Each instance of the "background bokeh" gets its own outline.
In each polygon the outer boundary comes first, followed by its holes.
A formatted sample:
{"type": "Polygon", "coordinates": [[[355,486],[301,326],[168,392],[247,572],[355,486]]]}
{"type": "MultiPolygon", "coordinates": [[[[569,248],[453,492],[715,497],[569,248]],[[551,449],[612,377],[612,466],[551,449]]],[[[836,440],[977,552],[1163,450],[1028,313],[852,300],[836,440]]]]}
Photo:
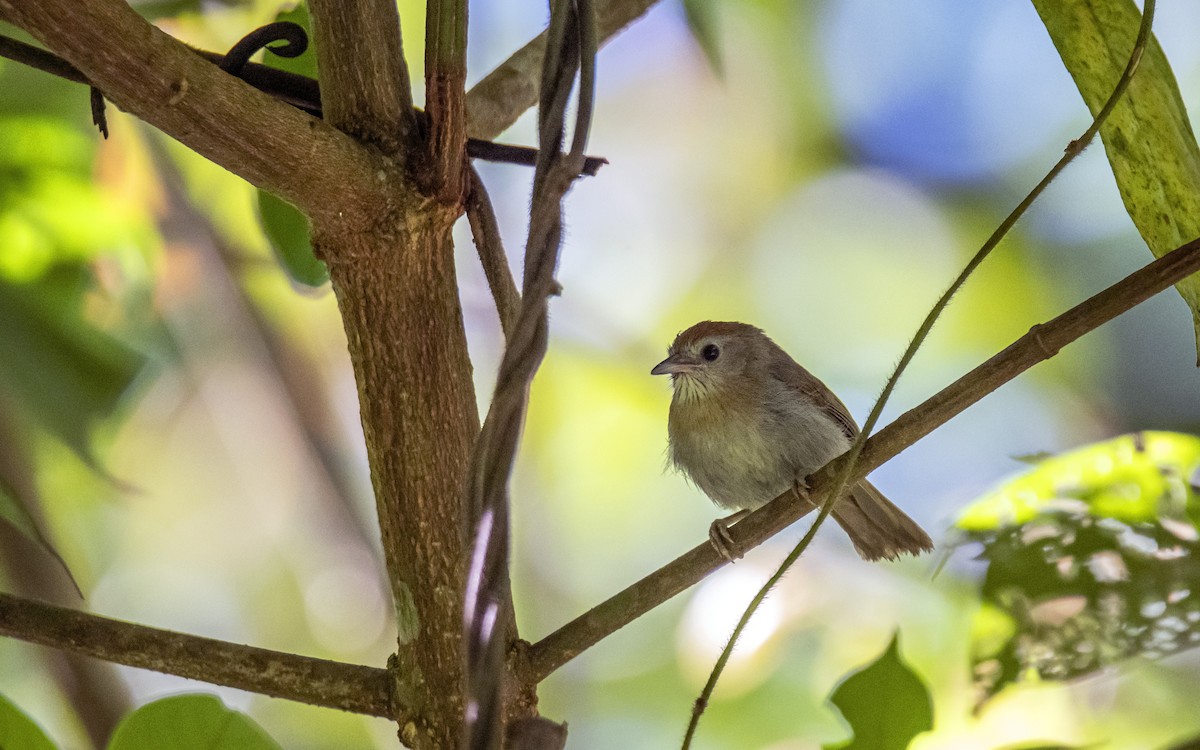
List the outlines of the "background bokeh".
{"type": "MultiPolygon", "coordinates": [[[[549,354],[537,379],[514,483],[514,581],[521,634],[533,641],[702,540],[716,509],[664,464],[669,383],[648,374],[676,332],[703,318],[757,323],[840,395],[860,421],[928,307],[998,222],[1088,124],[1085,108],[1031,5],[1007,0],[758,0],[710,5],[719,73],[694,39],[679,4],[662,2],[603,50],[591,151],[612,162],[571,192],[549,354]]],[[[383,665],[393,640],[351,371],[332,294],[294,288],[277,266],[259,225],[251,187],[110,107],[111,139],[101,142],[90,127],[86,90],[0,60],[0,279],[9,284],[73,289],[81,317],[145,358],[145,365],[113,415],[97,421],[87,444],[35,427],[1,391],[6,459],[23,455],[50,534],[97,612],[147,624],[336,659],[383,665]]],[[[1193,699],[1200,682],[1195,655],[1132,664],[1077,683],[1011,689],[973,716],[967,650],[980,566],[961,551],[935,579],[932,559],[868,565],[832,525],[768,600],[735,656],[700,731],[699,747],[795,750],[838,740],[847,731],[824,701],[840,677],[878,655],[899,627],[903,654],[934,690],[936,728],[913,747],[967,750],[1038,740],[1147,749],[1200,730],[1193,699]]],[[[874,473],[873,481],[938,538],[963,506],[1021,467],[1013,456],[1055,451],[1137,429],[1197,430],[1200,386],[1190,315],[1179,296],[1168,291],[1001,389],[874,473]]],[[[885,421],[935,392],[1028,329],[1151,259],[1126,215],[1099,144],[1076,161],[958,296],[896,392],[885,421]]],[[[697,693],[743,605],[799,536],[794,528],[575,659],[541,687],[543,713],[569,723],[571,748],[674,747],[697,693]]],[[[391,724],[121,668],[120,681],[133,703],[184,690],[210,690],[249,712],[286,748],[395,747],[391,724]]],[[[40,649],[0,639],[0,689],[67,747],[85,747],[85,733],[59,683],[48,678],[40,649]]],[[[168,31],[202,48],[223,49],[282,9],[278,0],[142,4],[168,31]]],[[[545,0],[471,4],[471,82],[479,79],[545,24],[545,0]]],[[[463,221],[457,263],[481,409],[485,407],[502,344],[494,309],[463,221]]],[[[1200,5],[1164,2],[1156,27],[1192,112],[1200,95],[1200,5]]],[[[514,267],[519,268],[532,173],[524,168],[481,164],[514,267]]],[[[9,535],[8,585],[27,589],[39,570],[47,591],[64,588],[51,560],[9,535]]],[[[414,0],[401,0],[407,56],[420,82],[424,9],[414,0]]],[[[526,115],[502,140],[533,143],[533,114],[526,115]]]]}

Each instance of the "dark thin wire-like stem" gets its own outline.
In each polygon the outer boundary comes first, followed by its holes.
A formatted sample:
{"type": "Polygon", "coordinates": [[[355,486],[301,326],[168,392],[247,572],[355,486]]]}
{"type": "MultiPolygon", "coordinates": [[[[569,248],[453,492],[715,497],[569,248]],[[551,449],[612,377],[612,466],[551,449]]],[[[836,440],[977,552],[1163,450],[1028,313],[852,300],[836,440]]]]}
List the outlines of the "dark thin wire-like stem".
{"type": "MultiPolygon", "coordinates": [[[[253,62],[243,64],[237,75],[248,84],[282,101],[317,117],[322,116],[321,98],[317,80],[253,62]]],[[[0,57],[12,60],[63,79],[82,84],[90,84],[89,79],[69,62],[50,52],[14,39],[0,35],[0,57]]],[[[473,138],[468,138],[466,151],[469,158],[523,166],[535,166],[538,150],[534,148],[473,138]]],[[[580,174],[594,177],[603,165],[609,163],[605,158],[588,156],[580,174]]],[[[219,66],[226,57],[220,53],[195,50],[197,54],[219,66]]]]}
{"type": "MultiPolygon", "coordinates": [[[[506,328],[506,345],[489,411],[472,454],[468,488],[468,500],[473,546],[464,611],[468,654],[466,718],[461,747],[471,750],[492,750],[500,746],[505,672],[506,631],[503,624],[512,614],[503,609],[509,604],[508,484],[528,403],[529,387],[545,355],[548,343],[548,300],[556,285],[554,277],[561,248],[563,199],[582,168],[594,94],[594,60],[597,42],[590,0],[557,0],[552,7],[548,49],[544,61],[542,96],[539,108],[539,156],[535,173],[522,291],[515,323],[506,328]],[[571,152],[561,153],[567,109],[577,70],[581,78],[571,152]]],[[[505,263],[502,249],[492,248],[493,263],[505,263]]],[[[507,312],[498,294],[497,303],[503,320],[507,312]]]]}
{"type": "Polygon", "coordinates": [[[722,651],[700,695],[695,702],[683,744],[683,750],[690,748],[700,719],[739,638],[752,617],[768,594],[807,548],[820,527],[829,516],[849,481],[863,447],[875,426],[898,381],[954,296],[970,276],[989,255],[1045,189],[1094,138],[1123,95],[1138,67],[1151,34],[1156,0],[1146,0],[1142,19],[1135,42],[1126,66],[1106,103],[1080,138],[1071,142],[1060,159],[1043,178],[1001,223],[934,305],[918,329],[883,388],[862,429],[847,452],[844,467],[838,474],[812,525],[801,540],[785,558],[776,571],[760,589],[747,607],[722,651]]]}

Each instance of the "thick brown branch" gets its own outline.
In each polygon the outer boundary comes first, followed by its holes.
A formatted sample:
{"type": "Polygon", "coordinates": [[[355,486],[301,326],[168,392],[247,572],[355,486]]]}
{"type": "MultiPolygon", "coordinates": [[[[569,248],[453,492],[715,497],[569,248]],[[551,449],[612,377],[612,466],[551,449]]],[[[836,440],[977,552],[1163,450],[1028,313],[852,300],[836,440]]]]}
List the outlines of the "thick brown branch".
{"type": "MultiPolygon", "coordinates": [[[[1088,332],[1200,270],[1200,240],[1191,241],[1046,323],[1032,327],[1030,332],[929,399],[904,414],[867,441],[848,481],[857,481],[993,391],[1088,332]]],[[[696,583],[726,562],[707,542],[695,548],[560,628],[528,649],[524,679],[537,682],[597,642],[696,583]]],[[[730,528],[736,548],[748,551],[812,511],[813,505],[799,505],[790,490],[730,528]]],[[[818,505],[845,462],[844,456],[831,462],[810,479],[810,495],[818,505]]]]}
{"type": "MultiPolygon", "coordinates": [[[[467,133],[473,137],[492,141],[514,123],[522,113],[537,103],[547,34],[543,32],[529,42],[474,86],[467,95],[467,133]]],[[[600,43],[604,43],[647,11],[659,0],[600,0],[595,3],[596,26],[600,43]]]]}
{"type": "MultiPolygon", "coordinates": [[[[255,63],[247,63],[237,76],[257,89],[317,117],[322,117],[319,83],[314,79],[255,63]]],[[[6,58],[64,79],[91,86],[87,77],[63,58],[34,46],[0,35],[0,58],[6,58]]],[[[468,138],[465,151],[471,159],[531,166],[536,163],[538,150],[529,147],[468,138]]],[[[594,176],[607,160],[601,157],[587,157],[583,171],[585,175],[594,176]]],[[[202,50],[193,50],[199,55],[216,64],[220,64],[224,56],[219,53],[202,50]]]]}
{"type": "Polygon", "coordinates": [[[227,74],[177,40],[158,30],[120,0],[0,0],[0,13],[67,60],[110,101],[160,129],[211,160],[255,184],[281,196],[312,216],[328,211],[361,212],[365,218],[374,214],[385,193],[374,179],[378,169],[377,158],[349,138],[308,115],[275,100],[227,74]],[[345,196],[347,200],[329,201],[331,195],[345,196]]]}
{"type": "Polygon", "coordinates": [[[390,155],[403,156],[416,130],[409,73],[403,53],[398,10],[394,0],[360,0],[353,2],[338,0],[310,0],[309,7],[314,32],[325,120],[335,127],[356,137],[379,146],[390,155]]]}
{"type": "Polygon", "coordinates": [[[407,712],[392,705],[389,676],[386,670],[273,651],[119,621],[0,592],[0,635],[117,663],[305,703],[391,719],[407,712]]]}

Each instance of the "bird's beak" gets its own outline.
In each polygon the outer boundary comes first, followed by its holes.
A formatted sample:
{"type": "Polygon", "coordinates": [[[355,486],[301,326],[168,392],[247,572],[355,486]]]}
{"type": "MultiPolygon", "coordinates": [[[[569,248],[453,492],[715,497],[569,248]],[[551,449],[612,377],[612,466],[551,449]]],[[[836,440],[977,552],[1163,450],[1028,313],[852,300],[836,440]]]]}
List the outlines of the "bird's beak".
{"type": "Polygon", "coordinates": [[[682,353],[678,353],[670,356],[655,366],[651,371],[651,375],[664,375],[668,374],[673,375],[690,373],[698,369],[701,364],[699,360],[694,357],[682,353]]]}

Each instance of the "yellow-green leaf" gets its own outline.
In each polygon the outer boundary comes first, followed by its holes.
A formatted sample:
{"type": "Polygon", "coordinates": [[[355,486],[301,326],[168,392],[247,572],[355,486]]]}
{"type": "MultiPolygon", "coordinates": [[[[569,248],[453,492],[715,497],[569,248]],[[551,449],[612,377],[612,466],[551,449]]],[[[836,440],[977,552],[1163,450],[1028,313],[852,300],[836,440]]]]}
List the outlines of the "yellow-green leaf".
{"type": "MultiPolygon", "coordinates": [[[[1152,39],[1128,90],[1100,131],[1126,210],[1156,258],[1200,235],[1200,153],[1173,72],[1158,42],[1152,39]]],[[[1034,5],[1092,114],[1098,113],[1111,94],[1129,58],[1142,16],[1132,0],[1034,0],[1034,5]]],[[[1177,285],[1178,291],[1192,309],[1200,352],[1200,279],[1194,277],[1177,285]]]]}
{"type": "Polygon", "coordinates": [[[245,714],[228,708],[216,696],[204,694],[191,694],[164,698],[142,706],[125,717],[116,728],[108,746],[108,750],[211,750],[215,748],[226,750],[280,750],[279,746],[261,727],[245,714]]]}
{"type": "Polygon", "coordinates": [[[34,722],[7,699],[0,695],[0,747],[5,750],[9,748],[25,750],[55,750],[56,746],[34,722]]]}

